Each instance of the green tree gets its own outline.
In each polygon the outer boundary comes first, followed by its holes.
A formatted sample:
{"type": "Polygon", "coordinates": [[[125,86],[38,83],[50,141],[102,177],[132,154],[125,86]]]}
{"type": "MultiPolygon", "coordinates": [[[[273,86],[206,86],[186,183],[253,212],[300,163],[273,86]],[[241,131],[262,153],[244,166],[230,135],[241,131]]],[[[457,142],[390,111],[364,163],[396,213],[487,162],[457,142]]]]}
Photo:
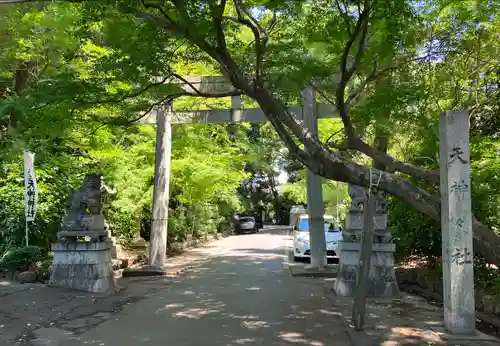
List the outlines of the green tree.
{"type": "MultiPolygon", "coordinates": [[[[394,153],[382,151],[369,144],[375,133],[373,124],[385,131],[395,130],[400,137],[407,132],[414,135],[427,129],[436,134],[437,108],[471,108],[482,129],[496,128],[489,94],[497,92],[494,87],[487,87],[498,71],[493,68],[491,72],[479,62],[485,58],[488,65],[498,60],[498,42],[494,42],[498,26],[498,3],[486,1],[431,1],[427,2],[382,0],[342,1],[246,1],[182,0],[178,1],[90,1],[67,5],[82,12],[81,33],[97,46],[110,51],[102,56],[93,54],[88,74],[92,78],[72,82],[73,88],[67,88],[80,103],[100,103],[108,85],[119,85],[114,91],[128,108],[135,111],[146,103],[151,106],[185,93],[170,83],[150,84],[159,78],[179,77],[171,58],[178,58],[177,46],[182,45],[182,58],[204,62],[221,71],[227,77],[237,93],[246,95],[260,106],[290,153],[314,172],[328,179],[366,186],[371,182],[367,157],[386,167],[379,187],[435,220],[440,220],[440,202],[437,188],[439,173],[435,166],[404,161],[394,153]],[[307,128],[285,106],[299,99],[299,90],[307,83],[319,83],[318,91],[337,106],[344,130],[327,141],[309,135],[307,128]],[[478,44],[487,47],[485,55],[477,58],[478,44]],[[471,75],[470,65],[479,70],[471,75]],[[145,92],[141,92],[146,84],[152,86],[145,92]],[[439,84],[433,79],[439,75],[439,84]],[[437,97],[438,107],[433,106],[437,97]]],[[[500,264],[500,240],[488,225],[474,219],[474,246],[489,262],[500,264]]],[[[109,120],[130,120],[125,111],[109,120]]],[[[201,92],[192,92],[198,96],[222,96],[201,92]]],[[[68,86],[68,79],[61,78],[58,84],[68,86]]]]}
{"type": "MultiPolygon", "coordinates": [[[[106,215],[113,232],[125,240],[136,237],[140,228],[150,223],[150,216],[155,152],[155,130],[148,126],[127,126],[119,115],[134,115],[139,110],[147,110],[172,90],[178,96],[191,94],[175,87],[149,84],[139,87],[142,91],[131,96],[131,85],[103,72],[116,61],[115,51],[120,46],[109,47],[99,41],[99,25],[89,26],[83,22],[84,8],[57,4],[1,7],[3,23],[1,36],[6,38],[0,59],[1,90],[0,109],[0,134],[2,149],[0,153],[0,199],[4,202],[0,215],[0,252],[24,243],[23,173],[21,149],[26,147],[36,152],[36,171],[39,184],[39,202],[36,222],[30,228],[30,243],[47,249],[59,230],[66,200],[71,189],[79,186],[87,173],[103,172],[106,180],[119,192],[112,199],[106,215]],[[20,72],[28,74],[22,88],[16,86],[20,72]]],[[[183,238],[194,229],[201,234],[215,231],[232,212],[240,207],[235,188],[245,174],[243,170],[245,157],[233,148],[223,125],[204,127],[174,125],[173,186],[171,229],[168,242],[183,238]]],[[[178,67],[209,72],[198,62],[178,67]]],[[[183,108],[183,103],[192,104],[193,99],[184,99],[175,106],[183,108]]],[[[139,84],[138,74],[130,78],[139,84]]]]}

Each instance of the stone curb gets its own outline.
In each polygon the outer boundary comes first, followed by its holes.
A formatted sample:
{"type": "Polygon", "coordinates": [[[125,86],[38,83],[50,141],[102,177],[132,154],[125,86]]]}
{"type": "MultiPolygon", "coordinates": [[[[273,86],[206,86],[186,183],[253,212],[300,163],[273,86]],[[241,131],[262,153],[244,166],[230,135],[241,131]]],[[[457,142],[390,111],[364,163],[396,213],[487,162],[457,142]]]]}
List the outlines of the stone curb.
{"type": "Polygon", "coordinates": [[[171,244],[171,248],[175,251],[180,251],[188,249],[197,247],[204,244],[229,236],[229,234],[220,233],[216,233],[209,236],[208,235],[204,238],[196,239],[191,238],[183,242],[174,242],[171,244]]]}
{"type": "MultiPolygon", "coordinates": [[[[180,264],[176,267],[170,268],[149,273],[140,273],[139,263],[131,267],[126,268],[115,271],[115,277],[117,273],[122,274],[117,277],[124,277],[155,276],[165,276],[169,277],[180,276],[186,274],[190,270],[199,267],[221,254],[216,255],[207,257],[195,264],[192,263],[197,261],[195,260],[185,262],[187,263],[180,264]],[[123,275],[126,271],[126,269],[130,269],[130,273],[123,275]]],[[[217,233],[212,239],[208,239],[202,242],[196,243],[197,244],[185,248],[185,250],[196,248],[230,236],[219,233],[217,233]]],[[[170,258],[175,257],[179,257],[187,253],[184,251],[170,256],[170,258]]]]}
{"type": "MultiPolygon", "coordinates": [[[[441,305],[443,302],[443,298],[437,293],[421,287],[417,284],[405,283],[399,283],[401,290],[418,295],[425,298],[429,298],[438,301],[441,305]]],[[[475,315],[476,313],[476,318],[484,322],[492,325],[497,328],[500,328],[500,319],[494,315],[490,315],[476,309],[475,315]]]]}

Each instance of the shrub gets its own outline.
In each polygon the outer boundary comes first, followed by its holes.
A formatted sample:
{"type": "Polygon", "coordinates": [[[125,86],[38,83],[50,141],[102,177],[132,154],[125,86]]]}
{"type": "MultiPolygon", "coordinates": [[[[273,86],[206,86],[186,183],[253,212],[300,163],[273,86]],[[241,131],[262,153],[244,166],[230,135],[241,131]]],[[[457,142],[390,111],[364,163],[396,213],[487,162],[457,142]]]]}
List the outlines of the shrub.
{"type": "Polygon", "coordinates": [[[34,246],[29,246],[27,247],[17,248],[13,248],[8,250],[4,253],[0,259],[0,269],[7,272],[24,271],[28,270],[38,262],[43,259],[43,253],[40,247],[34,246]]]}
{"type": "Polygon", "coordinates": [[[47,258],[43,259],[41,262],[37,263],[37,270],[36,268],[37,273],[37,277],[40,281],[44,281],[49,279],[50,277],[51,268],[53,261],[53,252],[49,253],[47,258]]]}

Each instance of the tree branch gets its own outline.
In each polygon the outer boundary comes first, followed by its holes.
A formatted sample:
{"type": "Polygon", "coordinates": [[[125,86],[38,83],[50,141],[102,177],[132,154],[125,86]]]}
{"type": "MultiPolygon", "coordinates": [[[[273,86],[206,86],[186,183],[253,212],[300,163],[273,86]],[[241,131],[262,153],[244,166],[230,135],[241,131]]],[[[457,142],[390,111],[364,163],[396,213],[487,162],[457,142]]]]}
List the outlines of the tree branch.
{"type": "MultiPolygon", "coordinates": [[[[164,18],[158,17],[147,12],[141,11],[134,7],[123,5],[119,6],[119,10],[125,13],[130,14],[141,20],[144,20],[161,28],[167,31],[173,35],[180,38],[186,38],[201,49],[203,51],[216,60],[219,58],[213,46],[208,43],[205,39],[201,38],[196,30],[196,25],[188,18],[186,18],[186,25],[182,25],[181,23],[173,21],[163,9],[157,5],[151,4],[147,4],[145,5],[159,10],[162,14],[164,18]]],[[[178,1],[174,1],[174,3],[181,13],[183,8],[179,6],[178,1]]]]}
{"type": "Polygon", "coordinates": [[[162,79],[158,82],[150,84],[133,93],[123,96],[117,99],[114,99],[102,100],[98,102],[84,102],[78,103],[79,105],[94,104],[99,103],[97,104],[117,103],[122,102],[128,99],[137,97],[141,95],[151,89],[157,86],[159,86],[165,84],[168,80],[170,78],[174,75],[170,74],[162,79]]]}
{"type": "MultiPolygon", "coordinates": [[[[107,120],[102,118],[98,121],[106,123],[104,125],[129,125],[135,123],[149,114],[154,108],[163,104],[172,102],[177,98],[185,96],[196,97],[211,98],[215,98],[241,95],[241,92],[236,90],[235,91],[216,93],[208,93],[202,92],[197,89],[190,83],[186,80],[184,78],[180,77],[186,83],[196,92],[192,93],[186,91],[182,91],[175,93],[170,94],[162,99],[152,104],[147,108],[145,112],[138,117],[131,120],[126,120],[119,118],[111,118],[111,120],[107,120]]],[[[173,74],[174,75],[177,77],[177,75],[173,74]]]]}
{"type": "Polygon", "coordinates": [[[392,157],[388,154],[380,151],[364,142],[364,141],[358,138],[352,144],[351,142],[349,148],[356,150],[372,158],[376,163],[384,165],[386,171],[391,173],[396,171],[433,183],[439,183],[440,179],[439,170],[430,169],[403,162],[392,157]]]}
{"type": "Polygon", "coordinates": [[[222,23],[223,19],[223,15],[225,8],[226,4],[226,0],[221,0],[221,4],[217,6],[213,6],[212,11],[213,24],[214,26],[216,39],[218,48],[222,50],[222,52],[227,53],[227,45],[223,25],[222,23]]]}
{"type": "Polygon", "coordinates": [[[149,22],[170,32],[178,32],[178,27],[175,26],[173,22],[171,22],[168,18],[162,19],[158,17],[147,12],[141,11],[136,8],[129,6],[120,6],[120,10],[125,13],[134,15],[136,18],[145,20],[149,22]]]}
{"type": "Polygon", "coordinates": [[[346,28],[347,33],[350,38],[352,36],[351,31],[351,23],[350,18],[347,12],[347,6],[345,3],[343,4],[346,11],[343,11],[341,8],[339,0],[335,0],[336,7],[343,18],[346,28]]]}
{"type": "Polygon", "coordinates": [[[343,128],[333,133],[326,139],[325,144],[325,145],[338,150],[347,150],[346,145],[345,143],[340,144],[332,142],[330,142],[333,137],[339,133],[343,131],[343,128]]]}
{"type": "Polygon", "coordinates": [[[233,0],[234,5],[237,13],[237,18],[236,22],[244,25],[251,29],[254,36],[255,48],[255,57],[256,61],[255,74],[255,81],[259,80],[260,68],[260,61],[261,59],[260,55],[261,47],[260,49],[261,43],[260,30],[259,26],[254,23],[251,19],[253,19],[248,13],[241,0],[233,0]],[[246,19],[245,16],[246,14],[250,19],[246,19]]]}
{"type": "Polygon", "coordinates": [[[375,59],[373,62],[373,67],[372,71],[365,79],[358,88],[354,91],[350,93],[345,103],[348,105],[356,98],[360,95],[368,84],[373,81],[377,79],[378,76],[380,76],[377,72],[377,63],[375,59]]]}
{"type": "Polygon", "coordinates": [[[227,92],[222,92],[212,93],[202,92],[199,90],[191,83],[177,74],[173,73],[168,76],[161,79],[161,81],[149,85],[132,94],[126,95],[116,99],[112,99],[102,100],[94,102],[81,102],[75,101],[79,107],[100,104],[104,104],[119,103],[131,98],[137,97],[141,95],[148,90],[156,86],[161,85],[165,83],[172,77],[177,78],[190,87],[194,91],[191,92],[184,90],[177,92],[172,93],[167,96],[166,99],[174,99],[179,97],[188,96],[192,97],[215,98],[235,96],[239,96],[243,93],[239,90],[235,90],[227,92]]]}
{"type": "Polygon", "coordinates": [[[424,56],[403,59],[403,61],[398,64],[377,71],[377,65],[375,60],[374,62],[374,66],[371,73],[369,74],[357,89],[350,93],[345,103],[348,105],[354,100],[363,92],[367,85],[376,80],[381,76],[389,72],[403,67],[412,62],[420,61],[421,60],[425,60],[438,52],[431,52],[424,56]]]}
{"type": "Polygon", "coordinates": [[[148,107],[146,111],[139,116],[131,120],[126,120],[122,118],[103,118],[96,120],[102,123],[95,131],[105,126],[112,125],[131,125],[137,122],[148,115],[154,108],[163,104],[168,103],[172,101],[179,96],[171,95],[158,101],[152,104],[148,107]]]}
{"type": "MultiPolygon", "coordinates": [[[[363,7],[353,32],[350,38],[346,44],[341,59],[340,67],[341,73],[341,79],[336,92],[336,105],[344,125],[347,141],[342,146],[330,143],[325,144],[329,146],[340,150],[353,149],[358,151],[370,157],[376,162],[385,166],[389,172],[397,171],[435,183],[439,181],[439,172],[419,167],[399,161],[369,145],[360,138],[356,134],[351,120],[347,111],[347,104],[355,98],[369,82],[375,79],[377,75],[376,61],[372,71],[362,84],[361,88],[352,93],[346,101],[345,99],[345,89],[347,84],[358,67],[365,49],[365,43],[370,17],[371,8],[368,0],[364,0],[363,7]],[[358,40],[358,48],[351,66],[347,68],[347,62],[349,54],[353,45],[356,40],[358,40]]],[[[331,101],[323,94],[326,100],[331,101]]]]}
{"type": "Polygon", "coordinates": [[[186,9],[186,4],[185,0],[170,0],[170,1],[179,11],[181,16],[184,20],[188,21],[190,20],[189,15],[186,9]]]}
{"type": "Polygon", "coordinates": [[[255,44],[256,65],[255,68],[255,81],[254,88],[263,88],[263,61],[269,38],[269,33],[268,29],[273,27],[276,21],[276,14],[273,12],[273,17],[270,21],[268,28],[264,28],[250,13],[241,0],[234,0],[234,4],[238,17],[236,21],[248,27],[252,30],[254,36],[255,44]]]}
{"type": "Polygon", "coordinates": [[[172,25],[173,25],[177,24],[172,19],[160,5],[150,3],[146,3],[146,1],[145,0],[141,0],[141,2],[146,9],[152,8],[155,9],[162,14],[165,19],[167,19],[168,22],[172,23],[172,25]]]}
{"type": "Polygon", "coordinates": [[[336,91],[336,102],[340,117],[341,117],[348,140],[356,136],[354,127],[348,114],[345,99],[345,88],[359,64],[364,51],[366,34],[368,29],[368,24],[371,10],[369,0],[364,0],[364,6],[363,10],[360,14],[352,35],[345,45],[340,61],[340,72],[341,76],[339,84],[336,91]],[[359,41],[358,50],[355,56],[354,61],[351,67],[347,68],[347,61],[352,47],[357,38],[359,41]]]}
{"type": "MultiPolygon", "coordinates": [[[[344,151],[349,149],[358,151],[366,155],[371,158],[379,164],[383,164],[386,168],[385,170],[391,173],[397,171],[433,183],[439,183],[439,171],[437,170],[424,168],[407,163],[396,159],[386,153],[380,151],[366,143],[360,138],[356,136],[339,144],[330,142],[331,138],[340,131],[338,131],[329,136],[327,140],[326,139],[325,145],[338,150],[344,151]]],[[[332,102],[328,97],[318,90],[318,91],[327,101],[332,102]]]]}
{"type": "Polygon", "coordinates": [[[269,119],[281,139],[282,139],[290,153],[291,154],[296,157],[302,161],[308,161],[310,165],[315,163],[309,161],[309,155],[296,144],[292,137],[288,132],[281,122],[276,119],[269,119]]]}
{"type": "Polygon", "coordinates": [[[244,14],[250,19],[252,23],[260,32],[264,32],[265,30],[260,24],[251,14],[245,6],[242,1],[243,0],[234,0],[234,2],[238,15],[238,17],[244,17],[243,14],[244,14]]]}

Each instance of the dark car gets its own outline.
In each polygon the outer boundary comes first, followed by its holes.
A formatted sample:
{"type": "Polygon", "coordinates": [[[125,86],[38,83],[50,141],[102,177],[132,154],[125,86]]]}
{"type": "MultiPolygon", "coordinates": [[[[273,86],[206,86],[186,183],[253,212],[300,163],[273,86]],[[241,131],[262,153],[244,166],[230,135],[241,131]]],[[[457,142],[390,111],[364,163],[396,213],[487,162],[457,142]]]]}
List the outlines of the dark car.
{"type": "Polygon", "coordinates": [[[236,221],[235,226],[235,232],[238,234],[247,233],[245,232],[257,233],[258,231],[257,223],[254,216],[242,216],[236,221]]]}

